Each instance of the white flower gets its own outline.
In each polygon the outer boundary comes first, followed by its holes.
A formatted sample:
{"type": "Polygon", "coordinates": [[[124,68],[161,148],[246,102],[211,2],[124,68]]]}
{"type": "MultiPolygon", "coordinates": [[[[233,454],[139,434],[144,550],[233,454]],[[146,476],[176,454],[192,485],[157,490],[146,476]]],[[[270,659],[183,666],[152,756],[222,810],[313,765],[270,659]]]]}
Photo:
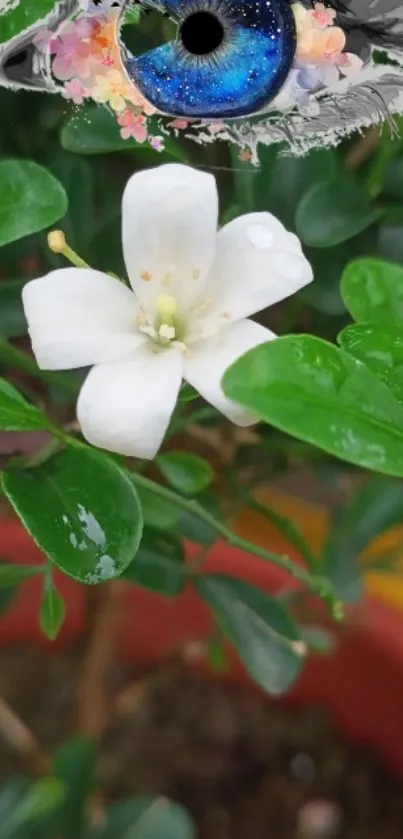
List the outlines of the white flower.
{"type": "Polygon", "coordinates": [[[94,270],[70,267],[54,271],[25,285],[23,292],[23,302],[36,359],[41,369],[56,370],[92,366],[78,397],[77,414],[83,435],[90,443],[114,452],[153,459],[161,444],[175,406],[183,378],[192,385],[203,397],[236,424],[247,426],[257,419],[225,396],[220,383],[226,368],[249,349],[275,337],[271,331],[247,318],[252,314],[292,294],[312,280],[312,272],[296,236],[286,231],[281,223],[268,212],[254,213],[234,219],[217,233],[218,201],[214,177],[183,165],[171,164],[134,174],[124,191],[122,236],[124,254],[131,289],[109,275],[94,270]]]}

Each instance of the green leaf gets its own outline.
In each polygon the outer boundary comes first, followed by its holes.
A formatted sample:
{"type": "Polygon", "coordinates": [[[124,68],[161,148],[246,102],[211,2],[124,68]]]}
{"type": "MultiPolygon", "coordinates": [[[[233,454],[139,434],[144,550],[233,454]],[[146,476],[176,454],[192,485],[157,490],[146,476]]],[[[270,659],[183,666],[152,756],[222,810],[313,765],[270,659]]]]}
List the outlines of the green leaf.
{"type": "MultiPolygon", "coordinates": [[[[85,825],[87,805],[89,797],[96,787],[96,749],[93,742],[84,738],[76,738],[71,740],[57,751],[54,761],[54,775],[65,784],[65,797],[59,809],[57,816],[58,825],[62,826],[62,833],[63,839],[76,839],[81,835],[85,825]]],[[[58,835],[60,828],[54,830],[54,835],[58,835]]]]}
{"type": "Polygon", "coordinates": [[[336,637],[329,631],[320,626],[310,625],[301,626],[301,636],[303,640],[307,645],[308,649],[313,653],[319,655],[328,655],[336,650],[337,644],[336,637]]]}
{"type": "Polygon", "coordinates": [[[31,0],[31,3],[26,0],[8,0],[2,1],[0,13],[0,43],[6,42],[38,21],[43,19],[46,15],[54,9],[54,0],[31,0]]]}
{"type": "Polygon", "coordinates": [[[353,318],[358,322],[371,323],[384,327],[397,326],[403,326],[403,267],[390,262],[369,258],[362,258],[348,264],[341,278],[341,290],[344,301],[353,318]]]}
{"type": "Polygon", "coordinates": [[[185,452],[171,452],[160,454],[156,459],[157,464],[167,481],[178,491],[186,495],[194,495],[203,490],[211,483],[214,477],[214,472],[208,461],[198,455],[185,452]]]}
{"type": "Polygon", "coordinates": [[[179,509],[179,513],[176,530],[183,538],[206,547],[213,545],[217,538],[217,531],[209,524],[202,520],[197,516],[186,510],[179,509]]]}
{"type": "Polygon", "coordinates": [[[11,606],[18,591],[19,584],[43,572],[46,566],[25,566],[10,564],[0,558],[0,613],[4,612],[11,606]]]}
{"type": "Polygon", "coordinates": [[[44,777],[26,788],[24,794],[17,796],[13,807],[2,821],[0,827],[0,839],[11,839],[16,833],[19,837],[19,830],[26,826],[31,827],[31,822],[39,822],[54,812],[64,798],[65,792],[65,786],[59,779],[52,777],[44,777]]]}
{"type": "Polygon", "coordinates": [[[21,292],[26,281],[20,280],[11,280],[0,283],[0,334],[7,339],[19,337],[27,332],[27,325],[22,304],[21,292]]]}
{"type": "Polygon", "coordinates": [[[54,640],[58,635],[64,621],[66,612],[64,600],[56,588],[52,580],[48,577],[45,581],[43,596],[40,609],[39,620],[40,626],[45,635],[51,640],[54,640]]]}
{"type": "Polygon", "coordinates": [[[145,526],[152,529],[165,531],[170,529],[175,526],[178,520],[179,510],[176,505],[160,497],[146,487],[141,486],[137,486],[131,478],[130,472],[127,472],[128,478],[132,480],[133,486],[135,486],[140,502],[145,526]]]}
{"type": "Polygon", "coordinates": [[[338,341],[343,349],[363,363],[385,383],[399,402],[403,402],[403,326],[399,329],[392,326],[388,328],[369,324],[354,324],[343,330],[338,337],[338,341]]]}
{"type": "Polygon", "coordinates": [[[312,267],[314,276],[314,282],[305,287],[299,294],[299,298],[307,302],[319,312],[335,317],[345,315],[346,309],[340,290],[340,278],[347,264],[357,257],[361,257],[362,253],[369,252],[373,249],[373,232],[371,228],[364,231],[353,239],[330,248],[305,248],[305,254],[312,267]]]}
{"type": "Polygon", "coordinates": [[[62,186],[46,169],[31,161],[21,160],[1,160],[0,165],[0,192],[1,196],[0,211],[0,246],[4,245],[47,228],[63,217],[67,210],[67,196],[62,186]]]}
{"type": "Polygon", "coordinates": [[[340,508],[334,513],[332,524],[324,550],[324,572],[332,583],[339,597],[346,602],[354,602],[360,599],[362,592],[361,570],[358,561],[361,554],[368,546],[372,540],[392,526],[403,522],[403,484],[399,481],[377,475],[359,489],[345,507],[340,508]]]}
{"type": "MultiPolygon", "coordinates": [[[[262,179],[260,166],[254,178],[255,190],[259,198],[259,207],[252,206],[248,209],[253,211],[257,209],[268,210],[277,216],[287,228],[294,228],[295,212],[299,202],[308,189],[313,185],[335,177],[339,166],[336,150],[328,149],[324,150],[315,150],[304,156],[298,157],[285,156],[278,154],[273,164],[270,160],[269,165],[266,169],[266,177],[262,179]]],[[[249,166],[249,179],[253,178],[249,166]]]]}
{"type": "Polygon", "coordinates": [[[52,423],[35,407],[27,403],[18,391],[4,379],[0,379],[0,429],[4,431],[23,431],[52,428],[52,423]]]}
{"type": "Polygon", "coordinates": [[[286,692],[300,672],[305,648],[301,641],[297,627],[286,610],[278,601],[245,582],[223,575],[210,574],[199,577],[195,583],[199,595],[207,602],[217,619],[221,629],[230,639],[250,676],[266,691],[273,695],[280,695],[286,692]]]}
{"type": "Polygon", "coordinates": [[[372,470],[398,476],[403,474],[403,408],[394,398],[383,383],[368,369],[358,361],[331,344],[312,336],[301,335],[283,337],[252,349],[229,368],[224,377],[224,388],[226,395],[250,409],[267,422],[305,442],[311,443],[341,459],[372,470]]]}
{"type": "Polygon", "coordinates": [[[108,809],[106,824],[92,830],[86,839],[195,839],[195,829],[191,818],[183,807],[162,797],[144,796],[136,798],[132,798],[112,806],[108,809]]]}
{"type": "Polygon", "coordinates": [[[16,586],[28,579],[44,572],[46,568],[46,565],[40,566],[31,566],[7,564],[1,560],[0,563],[0,589],[12,587],[16,586]]]}
{"type": "Polygon", "coordinates": [[[192,386],[185,382],[182,386],[179,392],[178,401],[184,403],[192,401],[200,396],[198,393],[192,386]]]}
{"type": "Polygon", "coordinates": [[[71,577],[87,584],[101,583],[119,576],[132,560],[139,546],[143,524],[140,504],[134,487],[125,474],[110,458],[85,446],[79,446],[63,451],[41,465],[31,469],[10,471],[3,476],[3,487],[11,503],[36,542],[54,564],[71,577]]]}
{"type": "Polygon", "coordinates": [[[305,244],[312,247],[325,248],[335,246],[354,237],[377,221],[382,216],[382,211],[373,207],[370,202],[365,191],[348,176],[339,175],[333,180],[329,180],[318,183],[309,188],[298,204],[295,218],[296,232],[305,244]]]}
{"type": "Polygon", "coordinates": [[[0,839],[9,838],[10,832],[4,828],[10,821],[13,815],[26,794],[30,786],[29,780],[24,777],[14,777],[7,780],[1,785],[0,792],[0,839]]]}
{"type": "Polygon", "coordinates": [[[209,666],[212,670],[218,673],[225,674],[229,668],[228,656],[227,651],[222,642],[216,638],[212,638],[207,644],[206,655],[209,666]]]}
{"type": "MultiPolygon", "coordinates": [[[[95,217],[93,197],[94,173],[90,161],[60,149],[57,154],[52,160],[49,167],[54,175],[60,182],[64,188],[68,197],[69,211],[63,222],[63,230],[70,246],[86,260],[88,255],[88,243],[95,229],[95,217]]],[[[49,253],[47,257],[53,256],[56,264],[61,265],[60,257],[49,253]]]]}
{"type": "Polygon", "coordinates": [[[175,597],[183,590],[186,578],[186,573],[184,552],[181,543],[177,537],[169,533],[162,534],[161,532],[145,529],[138,551],[135,558],[125,571],[125,576],[132,582],[150,589],[168,597],[175,597]]]}

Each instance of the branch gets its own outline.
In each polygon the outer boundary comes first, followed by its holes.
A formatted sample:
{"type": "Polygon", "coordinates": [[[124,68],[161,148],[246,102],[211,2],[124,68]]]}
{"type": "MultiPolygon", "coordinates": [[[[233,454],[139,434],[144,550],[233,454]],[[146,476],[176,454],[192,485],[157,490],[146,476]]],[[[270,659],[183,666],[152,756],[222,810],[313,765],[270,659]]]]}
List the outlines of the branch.
{"type": "Polygon", "coordinates": [[[50,760],[43,750],[33,734],[29,729],[9,706],[4,699],[0,698],[0,735],[7,744],[21,757],[22,757],[28,768],[35,776],[41,776],[49,772],[50,764],[50,760]]]}
{"type": "Polygon", "coordinates": [[[107,682],[111,666],[115,659],[119,635],[124,617],[124,601],[130,584],[123,581],[114,581],[92,590],[90,596],[94,598],[94,614],[87,649],[83,659],[81,680],[78,689],[78,729],[81,734],[97,740],[101,737],[109,718],[111,706],[108,694],[107,682]]]}

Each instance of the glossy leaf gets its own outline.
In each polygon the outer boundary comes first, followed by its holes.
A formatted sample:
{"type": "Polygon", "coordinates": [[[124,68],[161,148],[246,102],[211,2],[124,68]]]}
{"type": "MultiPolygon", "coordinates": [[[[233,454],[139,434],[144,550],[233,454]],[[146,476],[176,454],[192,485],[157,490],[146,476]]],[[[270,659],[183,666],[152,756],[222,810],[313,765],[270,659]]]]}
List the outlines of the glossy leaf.
{"type": "Polygon", "coordinates": [[[403,523],[403,484],[399,481],[377,475],[359,489],[348,503],[334,513],[331,527],[324,550],[324,572],[331,581],[339,597],[346,602],[354,602],[362,596],[362,570],[359,564],[360,555],[369,545],[371,541],[392,526],[403,523]]]}
{"type": "Polygon", "coordinates": [[[9,500],[38,545],[47,555],[52,562],[73,578],[87,584],[98,584],[121,575],[135,555],[140,541],[142,529],[142,517],[140,505],[135,489],[125,474],[110,458],[85,446],[67,449],[40,466],[30,469],[12,471],[3,475],[3,486],[9,500]]]}
{"type": "Polygon", "coordinates": [[[45,582],[39,617],[40,626],[43,632],[49,640],[54,640],[58,635],[64,621],[66,610],[64,601],[62,597],[51,580],[47,579],[45,582]]]}
{"type": "Polygon", "coordinates": [[[0,283],[0,334],[5,338],[13,338],[21,336],[27,332],[27,325],[23,309],[21,295],[24,284],[24,280],[12,280],[0,283]]]}
{"type": "Polygon", "coordinates": [[[374,373],[382,379],[399,402],[403,402],[403,321],[401,328],[391,327],[381,327],[371,324],[354,324],[343,330],[338,337],[338,341],[344,350],[362,362],[374,373]]]}
{"type": "Polygon", "coordinates": [[[134,583],[155,591],[168,597],[174,597],[183,590],[186,577],[185,560],[183,548],[178,538],[172,534],[146,529],[143,534],[139,549],[133,561],[125,571],[125,577],[134,583]]]}
{"type": "Polygon", "coordinates": [[[335,246],[354,237],[377,221],[382,215],[381,211],[372,206],[363,188],[352,180],[350,176],[343,176],[339,175],[333,180],[327,180],[314,185],[308,189],[298,204],[295,217],[296,231],[299,236],[306,245],[318,248],[326,248],[335,246]]]}
{"type": "Polygon", "coordinates": [[[380,260],[368,258],[352,261],[346,268],[341,279],[341,292],[346,305],[352,316],[357,322],[372,323],[382,327],[403,326],[403,267],[395,264],[380,260]]]}
{"type": "MultiPolygon", "coordinates": [[[[85,824],[89,796],[96,788],[96,749],[93,742],[84,738],[76,738],[69,741],[57,751],[54,761],[54,775],[65,784],[65,797],[57,814],[58,825],[62,825],[62,831],[63,839],[77,839],[81,834],[85,824]]],[[[58,834],[56,828],[52,835],[58,834]]]]}
{"type": "Polygon", "coordinates": [[[111,806],[107,812],[106,823],[92,830],[84,839],[195,839],[195,830],[191,818],[183,807],[161,796],[142,796],[124,801],[111,806]]]}
{"type": "Polygon", "coordinates": [[[380,380],[363,364],[333,345],[312,336],[301,335],[283,337],[249,351],[228,370],[224,377],[224,389],[227,395],[255,412],[260,418],[297,438],[313,444],[346,461],[376,471],[398,476],[403,475],[403,408],[380,380]]]}
{"type": "Polygon", "coordinates": [[[0,165],[0,192],[1,196],[0,211],[0,246],[9,243],[47,228],[63,217],[67,210],[67,196],[62,186],[46,169],[31,161],[23,160],[1,160],[0,165]]]}
{"type": "Polygon", "coordinates": [[[214,478],[214,472],[208,461],[198,455],[185,452],[175,452],[171,451],[162,454],[157,457],[156,461],[162,473],[169,483],[178,491],[186,495],[194,495],[207,488],[214,478]]]}
{"type": "Polygon", "coordinates": [[[0,429],[4,431],[23,431],[41,429],[45,429],[51,427],[50,421],[35,407],[27,402],[15,388],[4,379],[0,379],[0,429]]]}
{"type": "Polygon", "coordinates": [[[211,608],[222,630],[230,639],[250,676],[266,691],[273,695],[280,695],[286,692],[300,672],[305,648],[301,641],[297,628],[287,611],[278,601],[243,581],[224,575],[209,574],[199,577],[196,583],[197,592],[211,608]]]}

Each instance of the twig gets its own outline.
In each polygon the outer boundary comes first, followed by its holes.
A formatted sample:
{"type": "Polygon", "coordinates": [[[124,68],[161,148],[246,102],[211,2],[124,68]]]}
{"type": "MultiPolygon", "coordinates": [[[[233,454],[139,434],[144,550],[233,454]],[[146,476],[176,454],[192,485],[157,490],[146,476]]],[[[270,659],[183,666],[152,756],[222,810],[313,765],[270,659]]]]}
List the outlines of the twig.
{"type": "Polygon", "coordinates": [[[94,615],[87,648],[83,659],[81,680],[78,690],[78,730],[83,735],[99,740],[107,724],[111,709],[111,705],[108,695],[107,681],[111,666],[115,658],[119,635],[124,617],[124,601],[130,584],[124,581],[114,581],[96,589],[90,593],[95,602],[94,615]]]}
{"type": "Polygon", "coordinates": [[[41,746],[31,731],[9,706],[4,699],[0,698],[0,736],[23,760],[27,766],[30,772],[36,776],[41,776],[48,773],[50,768],[51,762],[49,758],[43,751],[41,746]]]}

